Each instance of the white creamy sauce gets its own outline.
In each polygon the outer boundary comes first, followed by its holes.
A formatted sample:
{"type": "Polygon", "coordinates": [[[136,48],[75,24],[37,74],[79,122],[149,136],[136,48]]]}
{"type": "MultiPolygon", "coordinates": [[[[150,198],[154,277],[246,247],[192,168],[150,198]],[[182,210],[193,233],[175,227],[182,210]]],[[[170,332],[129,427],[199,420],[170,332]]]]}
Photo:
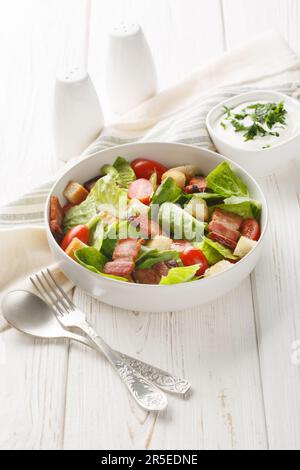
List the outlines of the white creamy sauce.
{"type": "MultiPolygon", "coordinates": [[[[264,124],[261,126],[268,131],[278,132],[279,136],[270,135],[260,136],[258,135],[252,140],[245,141],[244,135],[244,131],[236,132],[230,121],[226,119],[226,115],[222,114],[220,118],[215,121],[214,128],[215,132],[224,140],[230,144],[245,149],[260,150],[266,147],[267,148],[276,146],[296,135],[296,134],[300,132],[300,112],[285,102],[284,107],[287,112],[285,119],[286,124],[283,126],[279,123],[274,125],[271,130],[264,124]],[[222,123],[226,124],[226,129],[220,124],[222,123]]],[[[245,102],[231,109],[233,114],[238,114],[248,106],[259,103],[266,105],[267,101],[261,100],[255,101],[245,102]]],[[[238,121],[246,126],[249,126],[254,123],[250,117],[246,117],[243,121],[238,121]]]]}

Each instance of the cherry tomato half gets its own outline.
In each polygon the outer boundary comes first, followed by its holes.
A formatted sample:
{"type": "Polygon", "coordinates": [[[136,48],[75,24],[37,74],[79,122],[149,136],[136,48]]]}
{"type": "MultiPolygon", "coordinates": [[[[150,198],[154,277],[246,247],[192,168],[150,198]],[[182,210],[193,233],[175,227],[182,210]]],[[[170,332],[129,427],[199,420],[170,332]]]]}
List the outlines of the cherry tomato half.
{"type": "Polygon", "coordinates": [[[196,274],[198,276],[202,276],[206,270],[209,266],[208,262],[205,256],[201,250],[192,246],[190,246],[185,249],[181,254],[180,252],[180,257],[182,261],[185,266],[189,266],[194,265],[199,263],[200,267],[196,274]]]}
{"type": "Polygon", "coordinates": [[[143,203],[147,205],[150,204],[151,197],[153,192],[153,187],[152,183],[148,180],[143,178],[141,178],[134,181],[129,185],[128,192],[128,198],[131,199],[137,199],[143,203]]]}
{"type": "Polygon", "coordinates": [[[75,237],[82,241],[83,243],[88,244],[89,238],[89,230],[87,226],[85,225],[77,225],[70,229],[66,234],[63,239],[61,244],[61,248],[65,251],[71,242],[75,237]]]}
{"type": "Polygon", "coordinates": [[[256,219],[252,218],[250,219],[246,219],[242,222],[241,229],[241,234],[246,237],[256,241],[259,239],[260,235],[260,228],[259,224],[256,219]]]}
{"type": "Polygon", "coordinates": [[[154,172],[156,172],[157,176],[157,180],[158,184],[161,182],[161,178],[163,174],[167,171],[167,168],[158,162],[156,161],[147,159],[139,158],[140,159],[136,159],[130,164],[133,169],[135,173],[137,178],[142,178],[149,179],[154,172]]]}

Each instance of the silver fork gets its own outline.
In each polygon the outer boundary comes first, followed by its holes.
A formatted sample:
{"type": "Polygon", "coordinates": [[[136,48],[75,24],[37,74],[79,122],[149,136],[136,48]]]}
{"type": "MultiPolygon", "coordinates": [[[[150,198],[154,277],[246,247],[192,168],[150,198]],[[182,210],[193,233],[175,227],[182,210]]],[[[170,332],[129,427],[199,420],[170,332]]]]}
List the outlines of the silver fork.
{"type": "Polygon", "coordinates": [[[60,323],[66,328],[75,327],[84,332],[94,344],[105,356],[117,372],[133,397],[140,406],[149,411],[159,411],[165,409],[167,405],[167,399],[164,393],[149,380],[138,373],[129,363],[124,360],[124,355],[112,349],[97,333],[88,322],[84,313],[78,309],[69,297],[57,283],[49,269],[47,269],[48,277],[45,272],[41,271],[42,276],[36,274],[35,278],[29,277],[32,283],[45,300],[53,309],[60,323]]]}

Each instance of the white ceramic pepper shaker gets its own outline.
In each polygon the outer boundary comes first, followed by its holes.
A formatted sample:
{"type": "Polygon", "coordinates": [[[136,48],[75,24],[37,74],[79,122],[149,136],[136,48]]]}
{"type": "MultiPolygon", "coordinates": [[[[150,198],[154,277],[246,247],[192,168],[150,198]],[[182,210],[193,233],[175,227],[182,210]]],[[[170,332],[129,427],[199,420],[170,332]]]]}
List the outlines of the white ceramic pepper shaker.
{"type": "Polygon", "coordinates": [[[95,88],[87,72],[78,67],[74,67],[58,75],[56,80],[54,102],[54,139],[57,158],[66,161],[75,156],[78,156],[99,134],[103,128],[104,124],[103,114],[95,88]]]}
{"type": "Polygon", "coordinates": [[[132,109],[155,94],[157,90],[157,82],[155,66],[149,46],[142,30],[139,24],[122,22],[111,31],[109,39],[107,62],[107,88],[111,109],[115,114],[123,114],[132,109]]]}

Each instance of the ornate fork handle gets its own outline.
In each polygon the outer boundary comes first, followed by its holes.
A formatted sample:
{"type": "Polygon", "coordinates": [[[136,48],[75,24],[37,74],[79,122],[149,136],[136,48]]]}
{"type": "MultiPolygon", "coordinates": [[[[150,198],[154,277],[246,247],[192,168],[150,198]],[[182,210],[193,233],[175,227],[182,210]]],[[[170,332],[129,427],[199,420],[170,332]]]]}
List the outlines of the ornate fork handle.
{"type": "Polygon", "coordinates": [[[122,359],[131,367],[137,371],[144,378],[149,380],[157,386],[163,390],[167,392],[180,394],[184,394],[190,389],[191,385],[187,380],[177,377],[161,369],[155,367],[149,364],[139,360],[131,357],[124,354],[121,354],[122,359]]]}
{"type": "Polygon", "coordinates": [[[167,405],[167,400],[165,395],[155,385],[145,378],[140,375],[136,370],[123,359],[122,355],[109,347],[105,342],[87,322],[82,323],[79,327],[103,353],[115,369],[133,397],[141,407],[149,411],[159,411],[165,409],[167,405]]]}

